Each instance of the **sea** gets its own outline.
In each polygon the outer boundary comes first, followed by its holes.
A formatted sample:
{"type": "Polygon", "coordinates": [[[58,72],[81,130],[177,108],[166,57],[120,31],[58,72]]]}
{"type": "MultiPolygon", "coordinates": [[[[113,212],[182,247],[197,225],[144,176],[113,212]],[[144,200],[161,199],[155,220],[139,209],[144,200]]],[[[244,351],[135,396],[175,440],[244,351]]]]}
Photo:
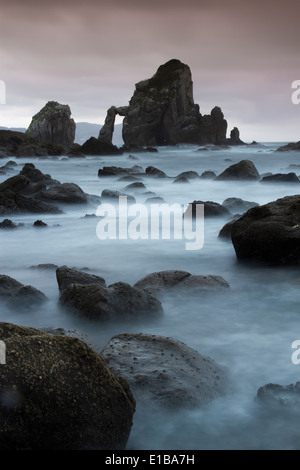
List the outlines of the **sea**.
{"type": "MultiPolygon", "coordinates": [[[[24,284],[33,286],[42,291],[49,299],[42,305],[23,310],[1,305],[0,321],[44,329],[62,329],[79,332],[100,352],[114,335],[122,333],[142,333],[166,336],[176,339],[228,368],[232,387],[230,393],[213,401],[204,407],[190,409],[156,410],[150,405],[137,405],[127,449],[138,450],[161,449],[233,450],[246,449],[300,449],[299,410],[285,406],[277,406],[271,411],[257,400],[258,388],[269,383],[285,385],[294,384],[300,379],[300,365],[292,361],[292,343],[300,338],[300,267],[275,267],[262,264],[242,263],[238,261],[231,240],[224,241],[218,237],[220,230],[233,217],[229,216],[208,217],[204,219],[203,243],[198,250],[187,250],[186,239],[173,237],[165,238],[114,237],[99,238],[97,228],[100,218],[96,216],[99,204],[96,198],[91,198],[86,205],[64,204],[61,214],[32,214],[6,216],[16,224],[23,223],[17,230],[0,230],[0,273],[10,276],[24,284]],[[230,285],[225,294],[213,292],[202,296],[182,293],[179,298],[171,293],[165,296],[162,302],[164,312],[161,316],[130,321],[94,322],[64,310],[60,305],[55,269],[36,267],[41,264],[64,265],[104,277],[108,285],[121,281],[133,285],[147,274],[165,270],[184,270],[193,274],[222,276],[230,285]],[[44,228],[32,226],[38,218],[48,225],[44,228]]],[[[212,179],[191,179],[189,183],[174,184],[174,178],[183,171],[195,171],[200,175],[206,171],[213,171],[217,175],[229,166],[242,160],[251,160],[260,174],[294,172],[300,176],[300,152],[275,152],[284,142],[264,142],[259,144],[215,149],[209,146],[202,152],[197,146],[183,145],[171,147],[158,147],[157,152],[146,152],[109,156],[87,156],[83,158],[13,158],[1,159],[1,165],[12,159],[18,164],[5,175],[0,175],[0,182],[18,173],[25,163],[32,163],[44,173],[59,181],[77,183],[85,193],[99,197],[104,189],[130,193],[124,189],[131,182],[119,181],[119,176],[98,177],[98,170],[106,166],[131,167],[138,164],[144,170],[150,165],[165,172],[169,178],[139,177],[146,187],[144,191],[130,190],[138,203],[143,204],[150,195],[142,194],[148,191],[163,199],[167,204],[188,204],[194,201],[211,201],[222,204],[225,199],[235,197],[261,205],[289,195],[300,194],[300,184],[284,183],[263,183],[259,181],[216,181],[212,179]]]]}

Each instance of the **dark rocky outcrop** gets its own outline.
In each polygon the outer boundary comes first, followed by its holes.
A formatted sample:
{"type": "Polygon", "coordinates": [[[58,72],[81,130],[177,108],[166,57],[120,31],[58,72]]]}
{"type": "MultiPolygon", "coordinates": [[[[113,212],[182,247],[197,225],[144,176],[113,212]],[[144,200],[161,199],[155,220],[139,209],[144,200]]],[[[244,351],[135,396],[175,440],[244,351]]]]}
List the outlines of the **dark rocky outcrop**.
{"type": "Polygon", "coordinates": [[[25,197],[11,190],[7,190],[3,191],[0,191],[0,214],[15,214],[30,213],[39,214],[44,213],[57,214],[61,213],[61,210],[52,204],[47,203],[38,199],[34,197],[25,197]]]}
{"type": "Polygon", "coordinates": [[[63,105],[54,101],[50,101],[35,115],[34,115],[26,133],[35,139],[41,142],[47,142],[54,144],[62,145],[64,147],[68,147],[74,143],[75,135],[76,125],[73,119],[71,119],[71,111],[69,105],[63,105]]]}
{"type": "Polygon", "coordinates": [[[160,302],[151,294],[144,290],[135,288],[124,282],[119,282],[107,287],[98,284],[73,284],[68,286],[61,294],[60,299],[60,303],[78,314],[91,320],[109,321],[148,318],[163,314],[163,309],[160,302]]]}
{"type": "Polygon", "coordinates": [[[114,166],[104,167],[103,168],[98,170],[98,175],[99,177],[112,176],[122,176],[120,175],[128,176],[132,176],[144,174],[144,171],[142,167],[138,165],[134,165],[133,167],[129,168],[118,167],[114,166]]]}
{"type": "Polygon", "coordinates": [[[231,130],[230,134],[230,137],[227,142],[230,145],[236,146],[239,145],[246,145],[240,138],[240,133],[238,128],[236,127],[235,127],[231,130]]]}
{"type": "Polygon", "coordinates": [[[162,407],[171,410],[192,408],[206,405],[214,399],[226,394],[229,388],[229,376],[227,370],[209,357],[200,354],[185,344],[172,338],[154,335],[140,334],[120,334],[112,338],[101,353],[108,368],[116,374],[124,376],[128,381],[138,406],[141,402],[153,407],[162,407]]]}
{"type": "Polygon", "coordinates": [[[92,137],[86,141],[81,147],[81,152],[86,155],[107,155],[116,154],[120,155],[124,152],[123,151],[114,145],[106,142],[102,142],[102,141],[94,137],[92,137]]]}
{"type": "Polygon", "coordinates": [[[6,347],[6,364],[1,366],[0,385],[1,394],[0,411],[0,450],[7,450],[116,450],[125,449],[130,434],[135,406],[135,401],[125,378],[115,376],[106,366],[103,358],[84,342],[78,338],[60,334],[50,334],[40,330],[6,323],[0,323],[0,336],[6,347]]]}
{"type": "Polygon", "coordinates": [[[62,266],[56,269],[56,277],[59,289],[61,291],[74,284],[79,284],[83,285],[92,284],[98,284],[102,286],[106,287],[105,279],[100,276],[90,274],[83,271],[72,268],[66,266],[62,266]]]}
{"type": "Polygon", "coordinates": [[[249,210],[232,225],[232,242],[238,259],[243,260],[255,260],[280,265],[300,265],[300,195],[285,197],[261,206],[255,207],[249,210]]]}
{"type": "Polygon", "coordinates": [[[260,176],[255,166],[252,161],[246,160],[241,161],[232,165],[226,169],[219,175],[215,179],[216,181],[227,180],[259,180],[260,176]]]}
{"type": "Polygon", "coordinates": [[[18,308],[25,308],[30,307],[34,304],[39,304],[48,299],[41,291],[30,285],[25,285],[11,277],[6,275],[0,275],[0,298],[6,301],[9,305],[14,306],[18,306],[18,308]]]}
{"type": "Polygon", "coordinates": [[[6,130],[0,130],[0,153],[3,153],[3,157],[11,156],[22,157],[37,157],[58,156],[63,155],[64,151],[65,151],[63,146],[56,144],[41,142],[38,140],[25,133],[21,132],[6,130]]]}
{"type": "Polygon", "coordinates": [[[194,103],[193,94],[193,85],[190,68],[179,60],[173,59],[160,66],[152,78],[137,83],[123,122],[123,139],[126,146],[147,146],[174,145],[181,143],[203,144],[204,143],[221,144],[226,142],[227,123],[220,108],[215,106],[210,115],[201,116],[198,105],[194,103]]]}
{"type": "Polygon", "coordinates": [[[286,145],[280,147],[275,150],[279,152],[294,151],[300,151],[300,141],[296,142],[297,143],[292,142],[286,145]]]}
{"type": "Polygon", "coordinates": [[[189,272],[177,270],[168,270],[166,271],[155,272],[147,275],[136,283],[134,287],[141,289],[146,289],[156,295],[157,293],[172,290],[176,292],[199,292],[223,290],[225,288],[229,288],[229,284],[220,276],[210,275],[193,275],[189,272]]]}
{"type": "Polygon", "coordinates": [[[264,183],[299,183],[300,181],[296,174],[293,172],[291,172],[287,174],[278,173],[262,177],[260,181],[264,183]]]}

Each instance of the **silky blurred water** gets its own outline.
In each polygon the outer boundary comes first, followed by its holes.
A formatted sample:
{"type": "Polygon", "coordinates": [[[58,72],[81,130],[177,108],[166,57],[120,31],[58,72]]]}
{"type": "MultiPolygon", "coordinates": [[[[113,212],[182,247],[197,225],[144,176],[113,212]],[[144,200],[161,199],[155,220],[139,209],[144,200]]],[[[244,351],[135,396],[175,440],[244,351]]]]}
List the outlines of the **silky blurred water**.
{"type": "MultiPolygon", "coordinates": [[[[300,367],[291,362],[293,340],[300,338],[300,320],[299,298],[300,270],[296,268],[279,268],[238,263],[231,243],[218,239],[218,232],[231,217],[205,218],[204,248],[197,251],[186,251],[185,240],[99,240],[95,232],[99,218],[83,216],[96,213],[98,203],[94,201],[86,205],[63,206],[63,215],[28,215],[8,216],[15,223],[24,223],[23,227],[16,230],[2,230],[0,236],[0,258],[1,274],[9,275],[25,284],[30,284],[43,291],[49,299],[44,306],[23,311],[2,306],[0,318],[4,321],[40,328],[63,328],[85,333],[97,349],[101,350],[115,333],[139,332],[172,336],[229,368],[233,385],[232,393],[211,403],[207,408],[169,413],[138,406],[128,445],[129,449],[246,449],[300,448],[300,436],[297,413],[266,413],[254,399],[259,387],[270,382],[286,385],[298,381],[300,367]],[[156,271],[174,269],[186,270],[193,274],[211,274],[223,276],[230,285],[230,290],[218,294],[207,294],[200,297],[166,295],[163,301],[164,314],[161,318],[127,323],[95,324],[64,311],[58,305],[59,294],[54,270],[31,268],[42,263],[48,263],[86,269],[105,278],[107,284],[122,281],[133,284],[147,274],[156,271]],[[45,228],[36,228],[31,225],[39,218],[49,225],[45,228]]],[[[183,171],[193,170],[199,173],[210,170],[218,174],[230,165],[244,159],[252,160],[260,174],[295,171],[299,176],[300,167],[296,170],[289,165],[300,165],[300,154],[273,152],[282,143],[266,143],[262,146],[252,146],[199,152],[195,146],[159,148],[157,153],[135,154],[138,160],[128,159],[128,155],[79,159],[15,159],[18,165],[15,170],[0,176],[1,182],[19,172],[25,163],[30,161],[43,172],[62,182],[75,182],[87,193],[100,196],[103,189],[115,189],[121,192],[128,183],[119,181],[117,177],[98,178],[98,169],[110,165],[129,167],[137,164],[145,168],[152,165],[166,172],[167,176],[174,177],[183,171]]],[[[263,204],[285,196],[300,193],[299,185],[274,183],[218,181],[198,179],[186,184],[173,184],[173,178],[163,179],[144,177],[143,181],[148,191],[152,191],[169,203],[187,204],[195,200],[222,202],[230,196],[263,204]]],[[[143,202],[148,196],[135,194],[137,202],[143,202]]],[[[11,158],[2,160],[4,165],[11,158]]]]}

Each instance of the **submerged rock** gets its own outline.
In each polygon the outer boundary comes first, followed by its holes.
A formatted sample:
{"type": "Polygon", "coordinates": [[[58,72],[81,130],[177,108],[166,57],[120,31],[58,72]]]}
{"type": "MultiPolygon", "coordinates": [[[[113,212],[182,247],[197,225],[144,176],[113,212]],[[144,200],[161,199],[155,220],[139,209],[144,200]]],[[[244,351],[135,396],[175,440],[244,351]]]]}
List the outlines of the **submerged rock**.
{"type": "Polygon", "coordinates": [[[19,308],[25,308],[30,307],[35,304],[39,304],[47,300],[47,298],[44,293],[34,287],[30,285],[25,285],[21,283],[13,278],[9,276],[1,274],[0,277],[0,298],[4,300],[11,306],[16,306],[19,308]]]}
{"type": "Polygon", "coordinates": [[[296,174],[293,172],[286,174],[277,173],[279,174],[273,174],[266,176],[262,177],[261,182],[265,183],[268,182],[273,183],[271,182],[286,183],[299,183],[300,181],[296,174]]]}
{"type": "Polygon", "coordinates": [[[137,175],[144,174],[144,171],[142,167],[138,165],[134,165],[133,167],[129,168],[118,167],[114,166],[104,167],[103,168],[98,170],[98,175],[99,177],[112,176],[119,176],[123,175],[128,176],[133,176],[137,175]]]}
{"type": "Polygon", "coordinates": [[[153,176],[159,178],[165,178],[167,177],[166,173],[161,170],[157,168],[152,166],[148,166],[145,171],[146,175],[151,176],[153,176]]]}
{"type": "Polygon", "coordinates": [[[229,288],[229,284],[220,276],[210,275],[193,275],[189,272],[177,270],[167,270],[165,271],[154,272],[147,275],[136,283],[135,283],[134,287],[141,289],[146,289],[154,293],[163,292],[172,289],[176,292],[194,292],[215,291],[221,290],[225,288],[229,288]]]}
{"type": "Polygon", "coordinates": [[[251,208],[254,207],[258,206],[258,203],[257,203],[250,201],[246,201],[240,198],[236,198],[234,197],[232,198],[228,198],[223,201],[222,205],[227,208],[230,212],[235,213],[240,213],[242,214],[251,208]]]}
{"type": "Polygon", "coordinates": [[[43,200],[48,201],[52,201],[60,203],[77,204],[83,204],[87,203],[88,199],[88,195],[76,184],[72,183],[63,183],[51,187],[47,190],[39,192],[38,197],[43,200]]]}
{"type": "Polygon", "coordinates": [[[0,417],[0,450],[84,450],[125,449],[131,429],[133,416],[135,409],[135,402],[125,377],[117,377],[110,372],[101,356],[80,339],[69,336],[50,334],[40,330],[0,322],[0,336],[6,347],[6,364],[1,366],[0,385],[1,392],[0,417]]]}
{"type": "Polygon", "coordinates": [[[119,282],[104,288],[100,283],[96,284],[71,284],[62,291],[60,298],[60,303],[65,306],[76,312],[80,315],[92,320],[111,321],[145,318],[146,319],[153,316],[161,315],[163,311],[161,304],[154,296],[144,290],[135,288],[124,282],[119,282]]]}
{"type": "Polygon", "coordinates": [[[79,284],[83,285],[90,284],[99,284],[105,287],[106,285],[105,279],[100,276],[90,274],[83,271],[72,268],[65,266],[61,266],[56,269],[56,277],[58,284],[59,290],[62,291],[68,287],[74,284],[79,284]]]}
{"type": "Polygon", "coordinates": [[[189,204],[184,214],[185,217],[189,217],[196,218],[197,205],[203,205],[204,207],[204,217],[211,217],[226,216],[230,215],[230,213],[228,209],[224,206],[218,203],[211,201],[193,201],[193,202],[189,204]]]}
{"type": "Polygon", "coordinates": [[[256,399],[260,402],[266,405],[276,406],[278,407],[295,406],[299,407],[300,403],[300,382],[296,382],[296,385],[292,384],[284,386],[277,384],[270,383],[263,386],[258,389],[256,399]]]}
{"type": "Polygon", "coordinates": [[[300,141],[296,142],[297,143],[292,142],[286,145],[280,147],[275,150],[279,152],[292,151],[300,151],[300,141]]]}
{"type": "Polygon", "coordinates": [[[145,402],[149,407],[158,406],[173,410],[203,406],[220,396],[225,395],[228,390],[228,375],[226,369],[217,363],[209,357],[200,354],[180,341],[167,337],[143,334],[120,334],[112,338],[101,353],[108,367],[113,373],[124,376],[128,381],[138,405],[145,402]]]}
{"type": "Polygon", "coordinates": [[[12,214],[33,213],[39,214],[43,213],[60,214],[61,210],[52,204],[41,201],[36,198],[32,197],[25,197],[15,192],[10,190],[0,192],[0,214],[12,214]]]}
{"type": "Polygon", "coordinates": [[[300,261],[300,195],[285,197],[261,206],[255,207],[249,210],[232,225],[232,242],[238,259],[243,260],[255,260],[282,265],[294,264],[299,265],[300,261]]]}

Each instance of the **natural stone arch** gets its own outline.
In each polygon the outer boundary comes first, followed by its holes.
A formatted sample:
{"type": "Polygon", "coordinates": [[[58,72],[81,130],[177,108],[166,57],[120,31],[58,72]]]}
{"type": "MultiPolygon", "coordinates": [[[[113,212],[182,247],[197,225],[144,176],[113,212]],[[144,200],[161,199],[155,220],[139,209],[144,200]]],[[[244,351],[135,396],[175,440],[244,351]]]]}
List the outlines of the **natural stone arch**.
{"type": "Polygon", "coordinates": [[[106,143],[107,144],[112,144],[113,134],[116,115],[125,116],[126,116],[129,109],[129,107],[128,106],[120,107],[111,106],[107,111],[105,122],[101,129],[99,133],[98,139],[102,142],[106,143]]]}

